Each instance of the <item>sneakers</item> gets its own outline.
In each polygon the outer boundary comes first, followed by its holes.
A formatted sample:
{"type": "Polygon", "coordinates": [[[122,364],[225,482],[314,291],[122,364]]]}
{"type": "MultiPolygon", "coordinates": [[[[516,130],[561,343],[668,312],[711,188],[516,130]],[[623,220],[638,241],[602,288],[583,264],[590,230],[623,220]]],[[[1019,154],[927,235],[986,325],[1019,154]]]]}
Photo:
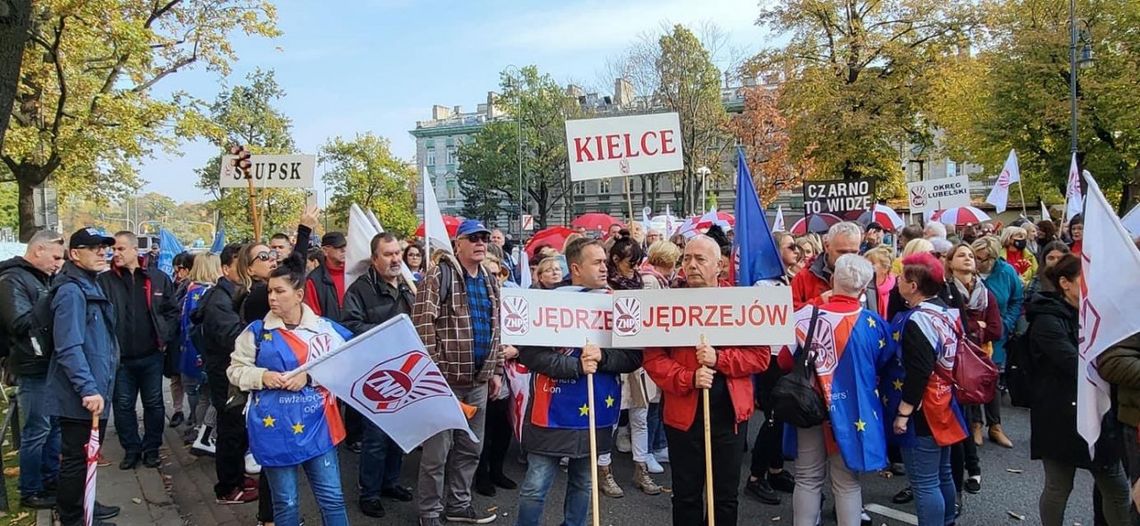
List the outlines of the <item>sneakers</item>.
{"type": "Polygon", "coordinates": [[[648,469],[645,463],[635,463],[634,468],[633,482],[635,487],[647,495],[657,495],[661,493],[662,489],[649,475],[648,469]]]}
{"type": "Polygon", "coordinates": [[[632,451],[631,436],[631,432],[629,426],[623,426],[618,428],[617,434],[614,445],[616,450],[622,453],[629,453],[632,451]]]}
{"type": "Polygon", "coordinates": [[[664,473],[664,468],[656,459],[653,455],[649,455],[645,463],[647,467],[648,472],[652,474],[660,474],[664,473]]]}
{"type": "Polygon", "coordinates": [[[259,497],[259,493],[257,488],[246,488],[236,488],[228,494],[215,500],[217,504],[227,505],[248,503],[257,501],[259,497]]]}
{"type": "Polygon", "coordinates": [[[256,461],[251,453],[247,452],[244,457],[244,470],[246,474],[251,475],[258,475],[261,471],[261,467],[256,461]]]}
{"type": "Polygon", "coordinates": [[[745,489],[745,493],[755,498],[764,504],[771,505],[780,505],[781,499],[773,489],[765,478],[751,479],[746,482],[745,489]]]}
{"type": "Polygon", "coordinates": [[[964,490],[968,493],[972,494],[976,494],[980,492],[981,487],[980,480],[980,475],[976,476],[972,476],[968,477],[964,484],[964,490]]]}
{"type": "Polygon", "coordinates": [[[599,466],[598,471],[599,489],[605,496],[613,498],[620,498],[624,497],[624,492],[614,479],[611,471],[610,466],[599,466]]]}
{"type": "Polygon", "coordinates": [[[215,456],[216,448],[215,440],[213,436],[213,428],[210,426],[203,425],[198,427],[197,435],[192,444],[190,454],[197,456],[215,456]]]}
{"type": "Polygon", "coordinates": [[[669,451],[667,447],[652,453],[656,461],[660,464],[669,464],[669,451]]]}
{"type": "Polygon", "coordinates": [[[772,489],[786,493],[793,493],[795,488],[795,481],[793,475],[787,470],[783,470],[777,473],[773,473],[770,471],[766,474],[766,478],[772,489]]]}
{"type": "MultiPolygon", "coordinates": [[[[487,524],[496,520],[497,514],[480,514],[472,506],[468,506],[460,510],[445,512],[444,519],[449,522],[454,522],[470,524],[487,524]]],[[[421,518],[421,525],[424,524],[424,519],[421,518]]],[[[437,521],[433,524],[438,524],[438,518],[437,521]]]]}

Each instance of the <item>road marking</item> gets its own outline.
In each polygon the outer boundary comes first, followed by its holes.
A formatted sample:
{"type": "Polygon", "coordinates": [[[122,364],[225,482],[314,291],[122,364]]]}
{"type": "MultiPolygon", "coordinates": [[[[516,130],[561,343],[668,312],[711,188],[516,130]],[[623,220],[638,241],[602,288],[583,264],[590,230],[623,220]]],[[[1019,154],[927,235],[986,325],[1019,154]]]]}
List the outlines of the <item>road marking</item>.
{"type": "Polygon", "coordinates": [[[868,504],[864,506],[867,512],[882,516],[891,519],[903,522],[908,524],[917,526],[918,522],[915,515],[877,504],[868,504]]]}

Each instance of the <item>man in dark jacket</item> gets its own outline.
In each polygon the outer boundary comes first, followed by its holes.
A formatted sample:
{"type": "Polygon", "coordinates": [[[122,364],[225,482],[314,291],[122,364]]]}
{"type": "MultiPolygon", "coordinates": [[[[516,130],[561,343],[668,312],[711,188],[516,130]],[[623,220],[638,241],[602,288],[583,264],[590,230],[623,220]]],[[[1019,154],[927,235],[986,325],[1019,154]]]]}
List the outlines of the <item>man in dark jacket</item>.
{"type": "MultiPolygon", "coordinates": [[[[597,345],[589,344],[582,348],[522,347],[519,352],[519,361],[531,371],[531,395],[527,405],[521,443],[523,450],[527,452],[527,472],[520,491],[518,526],[538,526],[542,521],[544,503],[553,479],[559,471],[560,458],[569,457],[564,524],[572,526],[584,526],[589,513],[591,469],[589,428],[583,426],[588,416],[578,409],[587,406],[586,375],[594,375],[594,403],[597,429],[604,430],[616,425],[620,411],[621,388],[619,374],[635,371],[641,364],[640,351],[625,349],[600,349],[597,345]],[[546,408],[545,414],[535,414],[536,404],[546,408]],[[566,416],[579,421],[567,421],[554,415],[566,416]]],[[[606,253],[597,240],[584,240],[568,246],[566,254],[571,276],[571,286],[559,290],[596,291],[605,292],[607,281],[606,253]]],[[[605,454],[611,449],[611,433],[597,433],[597,454],[605,454]]]]}
{"type": "Polygon", "coordinates": [[[165,409],[162,391],[164,356],[167,344],[176,339],[178,307],[175,303],[173,284],[163,272],[139,265],[137,236],[129,231],[122,231],[115,234],[113,268],[97,277],[99,282],[115,309],[117,338],[122,356],[116,376],[113,404],[116,430],[125,453],[119,469],[134,469],[141,459],[146,467],[157,468],[160,462],[158,453],[165,423],[165,409]],[[144,410],[144,435],[139,439],[136,407],[140,394],[144,410]]]}
{"type": "Polygon", "coordinates": [[[59,470],[60,436],[58,424],[44,412],[43,396],[49,362],[48,354],[42,350],[38,324],[33,312],[34,305],[48,293],[51,278],[63,264],[63,239],[57,232],[39,231],[30,239],[24,256],[16,256],[0,264],[0,323],[7,338],[3,343],[10,348],[9,365],[18,382],[17,400],[23,427],[21,431],[19,491],[23,508],[54,508],[54,487],[59,470]]]}
{"type": "MultiPolygon", "coordinates": [[[[344,300],[343,325],[357,336],[400,314],[411,314],[416,298],[401,276],[401,251],[398,239],[390,233],[380,233],[371,240],[371,265],[367,272],[348,287],[344,300]]],[[[382,496],[405,502],[412,501],[412,491],[398,483],[404,455],[402,449],[371,421],[362,418],[362,446],[359,475],[361,511],[367,516],[380,518],[386,513],[380,500],[382,496]]]]}
{"type": "MultiPolygon", "coordinates": [[[[96,280],[96,274],[106,269],[105,251],[115,240],[104,236],[94,229],[81,229],[70,237],[68,247],[70,260],[57,277],[51,307],[53,314],[52,329],[54,352],[50,358],[44,395],[45,410],[49,415],[57,417],[61,432],[61,462],[57,498],[57,510],[62,526],[78,526],[84,524],[84,493],[87,465],[86,447],[91,433],[93,417],[99,418],[100,441],[104,435],[110,405],[105,402],[111,395],[119,360],[119,345],[115,333],[114,308],[96,280]]],[[[119,507],[106,507],[95,503],[95,525],[109,525],[101,521],[119,514],[119,507]]]]}
{"type": "Polygon", "coordinates": [[[342,321],[342,309],[346,289],[345,276],[345,262],[347,241],[343,233],[337,232],[328,232],[322,238],[321,243],[325,256],[325,264],[314,270],[307,279],[304,300],[305,304],[310,306],[316,314],[337,322],[342,321]]]}

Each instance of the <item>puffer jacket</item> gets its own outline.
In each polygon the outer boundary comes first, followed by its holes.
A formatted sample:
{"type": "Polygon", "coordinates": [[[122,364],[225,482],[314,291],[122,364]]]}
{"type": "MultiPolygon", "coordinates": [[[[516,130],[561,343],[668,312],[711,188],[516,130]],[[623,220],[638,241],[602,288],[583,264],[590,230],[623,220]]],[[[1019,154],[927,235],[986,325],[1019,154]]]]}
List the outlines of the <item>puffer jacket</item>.
{"type": "Polygon", "coordinates": [[[1136,333],[1104,351],[1097,359],[1098,371],[1103,379],[1116,387],[1116,398],[1119,421],[1133,427],[1140,427],[1140,333],[1136,333]]]}
{"type": "Polygon", "coordinates": [[[52,300],[54,352],[50,359],[45,390],[45,410],[49,415],[74,419],[91,419],[91,413],[82,407],[82,397],[99,394],[103,397],[105,404],[101,418],[107,418],[110,412],[112,388],[119,361],[119,346],[115,333],[115,320],[114,307],[96,281],[95,274],[82,269],[69,262],[64,267],[57,279],[58,288],[52,300]]]}
{"type": "Polygon", "coordinates": [[[31,336],[32,331],[38,329],[34,320],[32,311],[38,300],[49,292],[51,278],[19,255],[0,263],[0,323],[3,327],[3,334],[7,336],[7,341],[0,344],[8,346],[11,370],[17,377],[44,378],[48,372],[49,359],[46,352],[38,347],[31,336]]]}

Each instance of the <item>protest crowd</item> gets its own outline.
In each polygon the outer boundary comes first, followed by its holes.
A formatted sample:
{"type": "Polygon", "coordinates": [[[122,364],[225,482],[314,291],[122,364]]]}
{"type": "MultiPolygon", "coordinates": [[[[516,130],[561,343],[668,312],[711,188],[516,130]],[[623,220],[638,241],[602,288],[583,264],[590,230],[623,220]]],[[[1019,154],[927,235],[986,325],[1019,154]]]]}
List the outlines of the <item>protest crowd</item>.
{"type": "MultiPolygon", "coordinates": [[[[846,219],[800,235],[769,227],[763,215],[743,213],[738,203],[734,226],[714,215],[665,230],[634,220],[594,232],[580,230],[525,246],[471,218],[452,230],[403,240],[391,234],[328,231],[317,237],[318,209],[306,208],[295,232],[163,260],[157,249],[141,254],[136,234],[83,228],[67,236],[41,230],[27,245],[27,252],[0,264],[0,314],[8,373],[16,380],[22,421],[19,490],[24,507],[54,509],[62,525],[109,525],[123,503],[97,503],[87,477],[89,462],[124,470],[157,468],[166,425],[181,430],[193,455],[214,457],[216,505],[257,505],[259,524],[301,525],[301,493],[312,492],[322,525],[348,525],[348,505],[379,519],[393,506],[415,507],[421,526],[493,523],[586,525],[600,495],[612,500],[632,490],[671,499],[673,525],[737,525],[740,494],[770,506],[791,498],[796,526],[869,524],[859,477],[897,478],[896,504],[913,502],[921,526],[946,526],[970,516],[961,496],[986,491],[979,451],[987,441],[1002,448],[1028,448],[1046,472],[1038,503],[1042,525],[1061,526],[1077,468],[1091,472],[1096,488],[1098,524],[1135,524],[1129,488],[1140,476],[1140,328],[1104,345],[1093,364],[1111,391],[1106,412],[1093,415],[1099,434],[1091,448],[1081,429],[1081,300],[1093,293],[1081,277],[1099,255],[1121,256],[1108,271],[1135,280],[1136,246],[1113,244],[1098,230],[1099,252],[1091,257],[1082,213],[1059,224],[1048,219],[911,224],[846,219]],[[568,340],[557,346],[510,344],[503,303],[526,289],[601,297],[640,291],[677,298],[729,288],[774,289],[790,298],[790,339],[763,345],[717,345],[704,340],[638,348],[568,340]],[[400,359],[398,370],[365,376],[364,403],[344,394],[337,382],[362,371],[320,365],[350,353],[366,368],[400,359]],[[1014,437],[1002,427],[1003,399],[1031,410],[1031,435],[1014,437]],[[125,454],[120,459],[88,451],[90,435],[102,436],[110,420],[125,454]],[[518,501],[517,515],[508,519],[472,505],[472,493],[518,501]],[[404,344],[391,331],[401,322],[415,329],[410,341],[431,360],[380,350],[404,344]],[[342,488],[339,457],[359,455],[358,491],[342,488]],[[546,506],[557,477],[567,479],[562,511],[546,506]],[[406,454],[420,448],[416,479],[400,478],[406,454]],[[525,478],[513,481],[503,470],[505,461],[526,463],[525,478]],[[614,455],[632,455],[633,472],[615,470],[614,455]],[[834,497],[834,517],[823,518],[824,486],[834,497]],[[443,401],[437,413],[409,397],[443,401]],[[763,412],[762,425],[748,429],[754,411],[763,412]]],[[[1125,232],[1099,217],[1097,229],[1125,232]]],[[[997,523],[998,518],[974,517],[970,524],[997,523]]]]}

